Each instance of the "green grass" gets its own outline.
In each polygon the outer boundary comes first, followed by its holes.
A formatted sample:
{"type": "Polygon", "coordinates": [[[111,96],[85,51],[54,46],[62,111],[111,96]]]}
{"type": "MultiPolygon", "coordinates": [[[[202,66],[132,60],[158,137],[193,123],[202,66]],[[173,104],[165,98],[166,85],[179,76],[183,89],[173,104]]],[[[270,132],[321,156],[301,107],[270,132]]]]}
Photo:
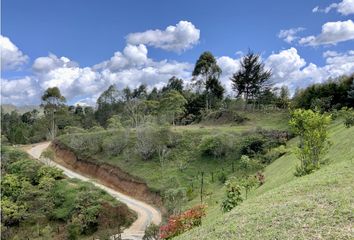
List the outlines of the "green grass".
{"type": "MultiPolygon", "coordinates": [[[[185,233],[175,239],[308,239],[353,239],[354,199],[354,144],[354,128],[346,129],[342,124],[336,123],[330,128],[330,134],[333,145],[326,156],[329,162],[316,172],[300,178],[296,178],[293,174],[298,161],[294,155],[290,153],[278,159],[265,169],[266,183],[261,187],[255,190],[248,199],[229,213],[223,214],[215,205],[210,208],[202,226],[185,233]]],[[[296,138],[290,143],[289,148],[294,146],[296,138]]]]}
{"type": "MultiPolygon", "coordinates": [[[[171,151],[166,162],[162,169],[156,154],[152,160],[144,161],[135,151],[135,135],[134,130],[131,130],[130,141],[128,146],[123,153],[115,157],[109,156],[102,152],[95,156],[93,161],[109,163],[118,167],[127,172],[144,180],[151,189],[162,192],[167,189],[181,187],[191,190],[188,197],[189,201],[183,206],[186,208],[199,203],[200,199],[199,191],[200,191],[201,172],[205,172],[204,183],[204,200],[210,206],[219,206],[219,203],[223,196],[222,188],[223,184],[218,180],[218,176],[222,171],[228,176],[241,176],[250,173],[254,173],[256,169],[250,169],[247,171],[240,169],[238,161],[240,155],[237,153],[221,158],[207,157],[202,155],[198,148],[199,143],[203,137],[211,134],[224,133],[234,136],[232,140],[238,140],[243,132],[253,130],[259,127],[270,129],[287,129],[288,115],[286,112],[274,112],[270,113],[260,112],[252,113],[240,113],[250,119],[241,125],[232,125],[228,124],[212,126],[204,125],[193,125],[172,127],[172,131],[179,135],[179,143],[171,151]],[[187,162],[185,170],[181,170],[178,168],[183,158],[187,162]],[[234,171],[232,171],[232,162],[234,162],[234,171]]],[[[70,145],[70,135],[65,135],[59,140],[65,144],[70,145]]],[[[96,133],[88,133],[91,134],[103,135],[109,131],[103,131],[96,133]]]]}

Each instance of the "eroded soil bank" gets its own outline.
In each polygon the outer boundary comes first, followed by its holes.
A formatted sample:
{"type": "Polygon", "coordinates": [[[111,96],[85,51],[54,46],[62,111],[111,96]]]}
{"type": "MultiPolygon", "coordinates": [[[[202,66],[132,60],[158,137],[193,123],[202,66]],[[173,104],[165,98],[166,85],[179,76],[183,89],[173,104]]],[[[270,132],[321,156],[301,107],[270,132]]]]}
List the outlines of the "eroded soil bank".
{"type": "Polygon", "coordinates": [[[56,158],[55,160],[59,162],[63,165],[82,174],[86,175],[98,180],[103,184],[142,201],[149,203],[154,205],[160,209],[163,209],[162,200],[159,194],[160,193],[152,192],[144,181],[137,178],[123,171],[119,167],[104,163],[95,163],[95,160],[86,159],[82,159],[78,157],[69,149],[58,141],[52,141],[51,147],[55,153],[56,158]]]}

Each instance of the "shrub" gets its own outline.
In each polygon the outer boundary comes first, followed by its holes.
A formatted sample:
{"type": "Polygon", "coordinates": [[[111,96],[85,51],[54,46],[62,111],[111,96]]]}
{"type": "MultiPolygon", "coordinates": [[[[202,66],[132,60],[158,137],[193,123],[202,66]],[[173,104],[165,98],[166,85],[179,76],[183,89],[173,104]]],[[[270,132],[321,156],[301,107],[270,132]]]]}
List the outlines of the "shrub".
{"type": "Polygon", "coordinates": [[[249,169],[251,166],[251,159],[246,155],[242,155],[240,161],[240,167],[245,170],[249,169]]]}
{"type": "Polygon", "coordinates": [[[119,154],[125,149],[128,144],[129,140],[129,131],[127,130],[118,130],[120,131],[115,131],[113,136],[106,137],[103,141],[102,146],[102,151],[108,155],[112,155],[115,156],[119,154]]]}
{"type": "Polygon", "coordinates": [[[256,177],[257,176],[250,176],[246,178],[241,181],[241,184],[242,186],[245,190],[245,194],[246,200],[249,192],[249,191],[257,185],[258,181],[256,177]]]}
{"type": "Polygon", "coordinates": [[[218,175],[218,179],[220,183],[224,184],[226,182],[227,178],[227,177],[224,171],[221,171],[218,175]]]}
{"type": "Polygon", "coordinates": [[[260,158],[261,162],[265,164],[269,164],[280,157],[287,153],[287,151],[284,145],[282,145],[280,146],[272,149],[265,154],[264,155],[260,155],[260,158]]]}
{"type": "Polygon", "coordinates": [[[260,171],[259,170],[256,174],[256,177],[258,181],[259,186],[263,185],[265,182],[265,175],[260,171]]]}
{"type": "Polygon", "coordinates": [[[203,205],[198,205],[178,215],[171,216],[168,220],[167,224],[160,227],[160,238],[163,239],[170,239],[181,234],[182,233],[187,231],[193,228],[201,225],[201,220],[203,219],[201,218],[205,216],[205,206],[203,205]]]}
{"type": "Polygon", "coordinates": [[[67,126],[65,127],[63,132],[66,134],[84,133],[86,133],[86,130],[83,129],[79,127],[71,126],[67,126]]]}
{"type": "Polygon", "coordinates": [[[175,215],[180,213],[182,207],[186,202],[187,199],[186,194],[186,190],[183,188],[177,188],[175,189],[171,189],[167,190],[164,194],[164,204],[167,210],[170,215],[175,215]]]}
{"type": "Polygon", "coordinates": [[[328,151],[329,146],[328,133],[327,128],[331,120],[331,116],[324,115],[310,110],[296,109],[292,114],[292,118],[289,123],[293,129],[295,133],[299,136],[300,141],[297,149],[296,150],[296,154],[300,161],[300,165],[296,169],[295,175],[300,176],[308,174],[315,170],[320,168],[321,161],[321,157],[324,153],[328,151]]]}
{"type": "Polygon", "coordinates": [[[231,150],[232,146],[232,139],[229,135],[225,134],[219,134],[215,135],[211,135],[205,136],[203,137],[199,146],[199,150],[200,150],[202,154],[209,156],[220,157],[225,155],[231,150]]]}
{"type": "Polygon", "coordinates": [[[68,145],[76,152],[83,155],[88,155],[88,156],[97,154],[97,153],[101,152],[102,148],[103,136],[103,132],[102,134],[94,133],[86,133],[84,134],[76,134],[70,135],[69,143],[68,145]]]}
{"type": "Polygon", "coordinates": [[[242,139],[240,145],[241,145],[240,149],[240,153],[243,155],[253,156],[254,155],[258,153],[262,153],[264,150],[264,145],[266,142],[266,140],[262,135],[258,134],[254,134],[252,135],[246,136],[243,138],[242,139]]]}
{"type": "Polygon", "coordinates": [[[141,126],[136,129],[136,137],[137,135],[136,143],[136,149],[139,154],[142,158],[143,160],[147,160],[151,158],[155,152],[156,150],[157,133],[155,128],[153,126],[149,125],[143,125],[145,126],[141,126]]]}
{"type": "Polygon", "coordinates": [[[143,240],[158,240],[159,238],[159,226],[158,226],[154,224],[150,224],[145,230],[143,238],[143,240]]]}
{"type": "Polygon", "coordinates": [[[38,170],[37,174],[37,178],[39,179],[43,177],[49,177],[55,179],[60,179],[64,177],[63,171],[60,169],[53,167],[47,166],[43,166],[38,170]]]}
{"type": "Polygon", "coordinates": [[[354,110],[351,108],[350,108],[345,107],[340,110],[340,114],[344,119],[344,124],[346,128],[349,128],[354,125],[354,110]]]}
{"type": "Polygon", "coordinates": [[[223,212],[228,212],[232,210],[235,207],[240,204],[243,200],[241,196],[241,188],[237,183],[235,178],[232,178],[225,183],[226,190],[226,194],[225,198],[222,203],[221,206],[223,212]]]}
{"type": "Polygon", "coordinates": [[[240,124],[248,120],[250,120],[246,117],[242,116],[234,111],[226,109],[220,109],[218,110],[213,111],[209,112],[206,112],[203,117],[203,121],[213,123],[223,124],[228,123],[233,123],[240,124]]]}
{"type": "Polygon", "coordinates": [[[123,128],[123,126],[121,122],[121,119],[119,115],[113,115],[112,117],[107,120],[107,129],[119,129],[123,128]]]}
{"type": "Polygon", "coordinates": [[[25,160],[20,160],[10,164],[8,167],[8,172],[12,174],[17,174],[15,175],[21,178],[24,178],[30,182],[32,183],[36,183],[37,178],[36,177],[37,172],[40,167],[40,165],[39,163],[28,159],[23,159],[25,160]]]}

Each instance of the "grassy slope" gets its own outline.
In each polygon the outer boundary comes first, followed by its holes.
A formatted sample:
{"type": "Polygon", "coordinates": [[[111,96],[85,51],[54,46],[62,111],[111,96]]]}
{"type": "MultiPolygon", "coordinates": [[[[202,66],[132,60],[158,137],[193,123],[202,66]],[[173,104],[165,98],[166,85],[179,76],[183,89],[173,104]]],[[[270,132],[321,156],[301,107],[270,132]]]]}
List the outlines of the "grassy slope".
{"type": "Polygon", "coordinates": [[[192,187],[194,190],[191,197],[192,201],[188,202],[186,206],[192,206],[199,203],[199,193],[200,177],[199,175],[201,171],[205,171],[205,201],[210,206],[219,205],[219,201],[223,196],[222,185],[217,179],[220,172],[223,171],[228,175],[232,175],[239,176],[245,174],[245,171],[240,169],[237,162],[235,164],[235,172],[231,173],[231,161],[236,159],[217,159],[210,157],[201,156],[197,148],[202,137],[209,134],[223,132],[233,134],[237,137],[242,132],[260,127],[270,129],[287,129],[288,115],[284,112],[280,112],[264,113],[257,112],[253,113],[241,113],[246,116],[251,120],[241,125],[221,125],[217,126],[199,125],[194,125],[173,127],[173,130],[181,134],[184,144],[180,144],[173,152],[165,164],[162,172],[157,157],[148,161],[144,161],[131,149],[128,154],[121,154],[116,157],[108,157],[103,154],[95,157],[101,161],[110,163],[119,167],[133,175],[144,179],[152,189],[162,189],[175,188],[179,186],[187,188],[192,187]],[[181,171],[177,168],[182,154],[188,162],[186,170],[181,171]],[[214,182],[211,176],[212,172],[214,176],[214,182]]]}
{"type": "Polygon", "coordinates": [[[266,183],[261,187],[254,191],[250,198],[228,214],[223,214],[216,208],[210,210],[202,226],[184,234],[176,239],[308,239],[353,239],[354,185],[354,149],[353,145],[354,137],[354,127],[346,129],[340,124],[333,124],[330,133],[333,144],[329,152],[325,157],[329,159],[329,163],[313,174],[299,178],[294,177],[293,174],[297,161],[293,154],[288,154],[280,158],[267,167],[265,171],[266,183]]]}

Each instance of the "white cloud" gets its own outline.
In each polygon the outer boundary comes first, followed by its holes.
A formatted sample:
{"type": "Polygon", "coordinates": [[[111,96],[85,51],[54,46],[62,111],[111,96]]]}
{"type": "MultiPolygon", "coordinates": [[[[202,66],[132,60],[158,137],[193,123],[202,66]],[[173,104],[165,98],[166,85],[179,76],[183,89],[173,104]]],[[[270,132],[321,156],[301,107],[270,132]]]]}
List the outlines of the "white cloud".
{"type": "Polygon", "coordinates": [[[29,104],[36,103],[39,98],[39,94],[37,82],[32,78],[27,76],[23,78],[9,80],[7,79],[1,79],[1,101],[5,103],[9,103],[17,105],[29,104]]]}
{"type": "Polygon", "coordinates": [[[315,36],[310,36],[302,38],[299,41],[300,44],[305,45],[313,46],[320,45],[326,45],[331,44],[335,45],[336,43],[345,41],[352,40],[354,39],[354,24],[352,20],[348,20],[346,21],[328,22],[323,25],[322,27],[322,31],[319,35],[315,36]]]}
{"type": "Polygon", "coordinates": [[[349,15],[354,13],[354,0],[343,0],[342,2],[338,3],[333,3],[331,4],[327,7],[323,9],[322,9],[318,6],[317,6],[311,11],[314,12],[322,12],[327,13],[331,11],[332,9],[336,9],[337,11],[343,15],[349,15]]]}
{"type": "Polygon", "coordinates": [[[133,33],[129,34],[126,38],[128,43],[134,45],[143,44],[170,51],[180,52],[190,48],[198,43],[200,36],[200,30],[195,27],[191,22],[185,21],[181,21],[175,25],[177,26],[169,26],[164,30],[158,30],[160,29],[152,30],[148,30],[144,32],[133,33]]]}
{"type": "Polygon", "coordinates": [[[222,84],[225,88],[227,93],[231,93],[232,91],[232,82],[230,81],[230,77],[236,72],[240,69],[240,58],[234,59],[227,56],[223,56],[218,58],[217,59],[217,63],[220,67],[222,70],[222,74],[220,78],[220,80],[222,84]]]}
{"type": "Polygon", "coordinates": [[[296,36],[297,33],[305,30],[305,28],[299,27],[297,28],[293,28],[285,30],[281,30],[278,35],[279,38],[284,40],[285,42],[290,43],[291,43],[297,39],[298,39],[298,36],[296,36]]]}
{"type": "Polygon", "coordinates": [[[265,62],[267,66],[272,68],[273,72],[272,80],[277,86],[286,85],[293,91],[298,87],[305,87],[314,83],[319,83],[324,81],[331,77],[334,78],[343,75],[348,75],[354,73],[354,51],[349,51],[345,53],[339,53],[331,51],[328,51],[323,54],[326,60],[326,64],[324,66],[320,67],[312,63],[307,64],[305,60],[300,56],[295,48],[291,48],[289,49],[280,51],[279,53],[273,53],[267,58],[265,62]]]}
{"type": "Polygon", "coordinates": [[[0,35],[0,39],[1,59],[1,69],[4,70],[16,70],[28,61],[28,56],[24,55],[18,48],[17,46],[13,44],[9,38],[4,36],[0,35]]]}

